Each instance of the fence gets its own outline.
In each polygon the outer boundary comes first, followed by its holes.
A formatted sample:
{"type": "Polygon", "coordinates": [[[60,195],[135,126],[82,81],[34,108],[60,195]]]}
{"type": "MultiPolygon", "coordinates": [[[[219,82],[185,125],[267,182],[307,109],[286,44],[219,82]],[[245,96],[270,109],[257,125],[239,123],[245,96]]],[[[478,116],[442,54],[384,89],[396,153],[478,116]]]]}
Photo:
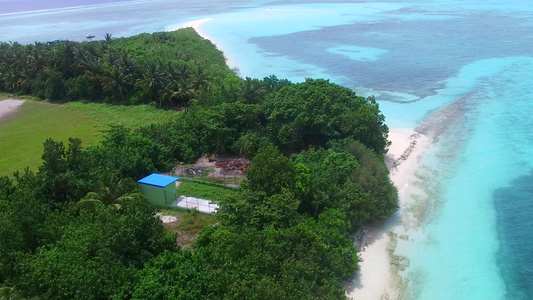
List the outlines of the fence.
{"type": "Polygon", "coordinates": [[[181,165],[173,170],[173,175],[180,177],[180,179],[186,178],[189,179],[198,180],[202,182],[217,184],[224,186],[232,185],[235,186],[239,186],[241,181],[244,177],[241,173],[241,176],[234,172],[228,171],[227,172],[221,171],[216,177],[213,169],[208,169],[188,167],[183,167],[185,166],[181,165]]]}
{"type": "Polygon", "coordinates": [[[189,182],[201,184],[205,185],[218,187],[230,190],[239,190],[239,187],[235,186],[230,186],[213,182],[196,179],[184,177],[180,177],[180,181],[185,182],[189,182]]]}
{"type": "Polygon", "coordinates": [[[218,204],[213,203],[209,200],[193,197],[183,196],[179,196],[171,205],[183,208],[190,209],[194,208],[198,211],[205,213],[215,213],[219,208],[218,204]]]}

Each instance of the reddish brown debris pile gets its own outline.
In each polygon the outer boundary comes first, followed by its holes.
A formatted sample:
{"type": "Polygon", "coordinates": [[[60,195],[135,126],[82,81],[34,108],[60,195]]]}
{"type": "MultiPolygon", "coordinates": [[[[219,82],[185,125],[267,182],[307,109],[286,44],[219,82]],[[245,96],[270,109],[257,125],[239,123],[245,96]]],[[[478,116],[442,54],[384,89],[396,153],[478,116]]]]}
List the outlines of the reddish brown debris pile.
{"type": "Polygon", "coordinates": [[[238,172],[236,173],[244,174],[249,168],[250,164],[249,160],[244,159],[240,158],[241,159],[221,160],[216,161],[216,166],[217,168],[221,168],[223,172],[228,173],[233,173],[238,172]]]}

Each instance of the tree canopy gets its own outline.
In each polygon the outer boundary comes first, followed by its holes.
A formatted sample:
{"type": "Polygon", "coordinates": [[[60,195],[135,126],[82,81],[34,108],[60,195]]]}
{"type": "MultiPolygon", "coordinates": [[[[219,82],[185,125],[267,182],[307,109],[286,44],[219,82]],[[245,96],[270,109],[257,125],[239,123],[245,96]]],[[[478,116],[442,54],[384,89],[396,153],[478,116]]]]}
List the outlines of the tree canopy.
{"type": "Polygon", "coordinates": [[[292,153],[307,149],[311,146],[324,147],[331,140],[342,139],[350,137],[360,141],[377,153],[384,154],[387,148],[388,127],[384,123],[384,116],[380,113],[378,105],[373,97],[365,98],[359,97],[351,90],[322,79],[314,80],[308,78],[305,82],[287,86],[274,93],[269,94],[264,103],[266,116],[268,120],[268,129],[277,145],[292,153]]]}
{"type": "Polygon", "coordinates": [[[220,51],[215,48],[210,41],[203,39],[191,28],[170,32],[163,32],[151,34],[141,34],[133,37],[113,39],[110,35],[105,41],[80,42],[62,41],[54,44],[36,43],[32,45],[21,45],[17,43],[0,43],[0,91],[32,95],[54,101],[69,101],[78,100],[124,104],[139,104],[158,103],[160,107],[185,107],[211,88],[212,82],[228,80],[236,77],[225,64],[225,59],[220,51]]]}
{"type": "Polygon", "coordinates": [[[322,79],[310,79],[297,84],[272,76],[261,79],[239,78],[225,66],[222,54],[210,43],[188,29],[170,33],[144,34],[133,37],[86,43],[61,42],[53,45],[0,44],[0,90],[32,95],[51,100],[78,100],[103,101],[121,104],[153,103],[164,108],[179,108],[184,111],[179,118],[134,128],[115,125],[109,127],[99,145],[83,148],[82,141],[73,137],[66,143],[49,139],[43,142],[42,164],[36,173],[28,171],[16,172],[13,177],[0,177],[0,295],[38,299],[345,299],[342,281],[356,274],[358,258],[351,235],[365,222],[383,221],[397,209],[398,196],[383,160],[388,144],[388,130],[375,99],[359,97],[349,89],[322,79]],[[135,181],[153,172],[169,171],[179,162],[192,162],[201,155],[239,154],[251,159],[251,165],[238,192],[219,200],[220,209],[216,215],[216,224],[204,227],[192,249],[179,249],[174,236],[165,230],[152,207],[136,188],[135,181]]]}

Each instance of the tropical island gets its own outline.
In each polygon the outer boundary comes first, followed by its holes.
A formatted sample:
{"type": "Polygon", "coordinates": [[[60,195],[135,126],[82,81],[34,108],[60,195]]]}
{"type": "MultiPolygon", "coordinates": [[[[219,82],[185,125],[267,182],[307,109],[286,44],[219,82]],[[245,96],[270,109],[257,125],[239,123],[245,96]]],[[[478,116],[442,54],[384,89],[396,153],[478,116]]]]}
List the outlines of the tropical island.
{"type": "Polygon", "coordinates": [[[106,127],[97,143],[83,148],[82,140],[74,136],[64,141],[48,139],[42,141],[42,163],[0,178],[0,297],[16,297],[32,299],[346,299],[343,280],[354,276],[358,268],[358,257],[352,236],[363,223],[385,221],[398,207],[398,193],[391,181],[384,160],[388,147],[388,128],[374,98],[359,97],[349,89],[322,79],[309,79],[299,84],[272,76],[261,79],[240,78],[226,65],[224,55],[210,42],[191,29],[182,30],[79,43],[66,41],[50,44],[21,45],[16,43],[0,43],[0,91],[18,96],[26,95],[56,103],[75,102],[79,105],[114,105],[129,106],[148,105],[168,112],[133,126],[113,124],[106,127]],[[155,215],[160,208],[152,206],[138,190],[136,181],[149,174],[173,172],[180,163],[190,164],[200,157],[231,155],[249,159],[250,165],[236,191],[221,194],[216,201],[220,208],[214,216],[199,217],[197,212],[183,212],[187,220],[210,219],[200,226],[198,235],[189,247],[178,244],[175,232],[166,228],[155,215]]]}

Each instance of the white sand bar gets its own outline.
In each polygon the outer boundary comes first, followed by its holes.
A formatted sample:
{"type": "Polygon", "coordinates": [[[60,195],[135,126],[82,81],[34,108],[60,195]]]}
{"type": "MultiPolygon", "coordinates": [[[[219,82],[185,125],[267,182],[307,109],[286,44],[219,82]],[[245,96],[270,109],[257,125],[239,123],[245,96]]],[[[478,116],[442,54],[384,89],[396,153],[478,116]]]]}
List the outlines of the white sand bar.
{"type": "Polygon", "coordinates": [[[399,193],[399,203],[400,209],[385,224],[373,226],[367,226],[363,229],[365,233],[362,249],[359,253],[360,260],[359,264],[360,270],[353,279],[345,283],[346,292],[348,299],[364,299],[372,300],[387,299],[394,294],[394,287],[391,287],[391,253],[394,249],[389,246],[390,241],[388,232],[398,230],[403,207],[408,207],[410,198],[408,192],[409,182],[415,172],[421,157],[430,144],[430,138],[411,129],[390,129],[389,138],[392,144],[387,155],[387,160],[390,164],[391,180],[398,189],[399,193]]]}
{"type": "MultiPolygon", "coordinates": [[[[217,49],[221,50],[220,43],[215,37],[207,35],[201,28],[204,23],[210,22],[214,20],[213,18],[206,18],[173,25],[168,26],[164,29],[167,31],[173,31],[184,28],[192,28],[203,38],[211,41],[217,48],[217,49]]],[[[226,64],[231,68],[236,68],[236,64],[233,58],[226,56],[229,54],[224,53],[226,60],[226,64]]]]}
{"type": "Polygon", "coordinates": [[[193,197],[183,196],[183,195],[178,197],[175,201],[170,205],[188,209],[195,209],[198,211],[205,213],[214,213],[218,210],[219,206],[217,204],[213,203],[209,200],[193,197]]]}
{"type": "Polygon", "coordinates": [[[4,120],[3,119],[13,115],[17,112],[19,108],[24,102],[24,100],[20,100],[9,99],[0,101],[0,120],[4,120]]]}

